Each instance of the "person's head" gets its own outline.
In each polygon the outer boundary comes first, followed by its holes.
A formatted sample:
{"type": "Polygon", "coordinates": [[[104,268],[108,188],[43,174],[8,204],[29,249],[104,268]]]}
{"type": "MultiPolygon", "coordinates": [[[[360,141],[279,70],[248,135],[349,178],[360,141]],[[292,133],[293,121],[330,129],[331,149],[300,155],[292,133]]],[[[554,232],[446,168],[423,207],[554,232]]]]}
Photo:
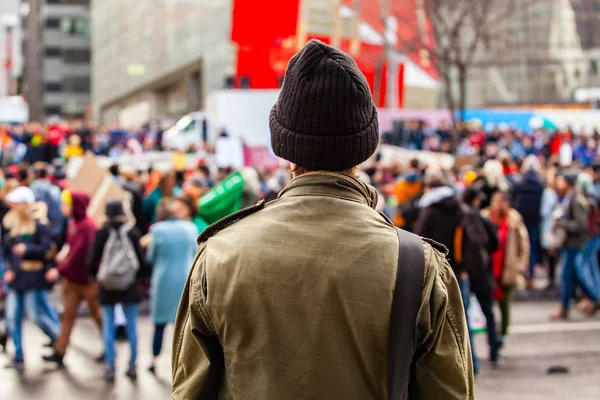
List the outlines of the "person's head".
{"type": "Polygon", "coordinates": [[[555,189],[558,194],[562,196],[570,192],[574,187],[576,183],[577,179],[578,171],[569,169],[560,172],[555,181],[555,189]]]}
{"type": "Polygon", "coordinates": [[[522,164],[521,169],[522,173],[526,173],[531,171],[536,173],[536,174],[540,175],[542,170],[540,161],[538,157],[534,155],[530,155],[525,158],[525,159],[522,164]]]}
{"type": "Polygon", "coordinates": [[[63,190],[61,197],[61,211],[64,217],[73,217],[75,221],[80,221],[84,219],[87,215],[87,211],[90,201],[90,196],[85,193],[76,191],[67,190],[63,190]]]}
{"type": "Polygon", "coordinates": [[[13,190],[6,196],[6,200],[9,204],[12,210],[16,213],[19,218],[23,219],[27,219],[32,218],[32,208],[35,202],[35,195],[33,191],[28,187],[20,186],[13,190]]]}
{"type": "Polygon", "coordinates": [[[171,199],[163,199],[158,203],[156,211],[156,221],[158,222],[162,222],[171,219],[175,218],[170,203],[171,203],[171,199]]]}
{"type": "Polygon", "coordinates": [[[171,211],[176,218],[184,220],[190,220],[194,218],[197,213],[197,209],[195,204],[192,198],[186,195],[182,195],[177,197],[172,201],[170,205],[171,211]]]}
{"type": "Polygon", "coordinates": [[[504,174],[504,170],[503,166],[501,162],[495,159],[492,159],[485,162],[483,169],[483,175],[487,182],[490,187],[498,188],[501,190],[508,190],[508,186],[504,174]]]}
{"type": "Polygon", "coordinates": [[[120,169],[118,164],[114,164],[110,166],[109,169],[110,174],[114,177],[118,177],[120,173],[120,169]]]}
{"type": "Polygon", "coordinates": [[[206,165],[202,164],[197,167],[198,174],[199,172],[203,177],[208,178],[210,177],[210,170],[206,165]]]}
{"type": "Polygon", "coordinates": [[[106,203],[105,210],[105,215],[108,222],[123,222],[127,221],[127,217],[124,206],[123,201],[119,200],[111,200],[106,203]]]}
{"type": "Polygon", "coordinates": [[[448,181],[446,177],[442,173],[438,171],[429,171],[425,178],[425,186],[427,190],[430,190],[446,186],[448,185],[448,181]]]}
{"type": "Polygon", "coordinates": [[[499,215],[506,215],[510,209],[510,200],[508,192],[498,191],[492,195],[490,206],[492,213],[499,215]]]}
{"type": "Polygon", "coordinates": [[[43,180],[48,179],[49,175],[50,175],[49,170],[50,166],[46,163],[40,162],[34,164],[35,178],[39,180],[43,180]]]}
{"type": "Polygon", "coordinates": [[[412,159],[409,164],[410,168],[414,170],[419,170],[420,166],[420,163],[418,159],[412,159]]]}
{"type": "Polygon", "coordinates": [[[485,194],[481,190],[481,188],[475,185],[470,185],[472,186],[467,187],[463,193],[463,199],[464,203],[472,207],[476,208],[480,208],[482,203],[486,198],[485,194]]]}
{"type": "Polygon", "coordinates": [[[334,172],[349,171],[371,157],[375,152],[378,145],[379,135],[377,111],[372,99],[368,83],[352,58],[343,52],[315,40],[310,40],[303,49],[290,60],[284,79],[284,83],[278,100],[271,112],[270,119],[271,145],[276,155],[293,163],[297,171],[317,171],[321,170],[334,172]]]}
{"type": "Polygon", "coordinates": [[[19,169],[17,173],[17,178],[20,184],[24,185],[28,185],[31,179],[30,173],[30,169],[26,167],[19,168],[19,169]]]}
{"type": "Polygon", "coordinates": [[[195,201],[199,200],[202,195],[206,193],[208,189],[208,185],[205,178],[199,176],[195,176],[185,181],[182,188],[183,189],[183,193],[190,197],[195,201]]]}
{"type": "Polygon", "coordinates": [[[176,179],[174,171],[166,171],[160,178],[158,183],[158,187],[163,196],[167,197],[171,197],[173,193],[173,189],[175,188],[176,184],[176,179]]]}

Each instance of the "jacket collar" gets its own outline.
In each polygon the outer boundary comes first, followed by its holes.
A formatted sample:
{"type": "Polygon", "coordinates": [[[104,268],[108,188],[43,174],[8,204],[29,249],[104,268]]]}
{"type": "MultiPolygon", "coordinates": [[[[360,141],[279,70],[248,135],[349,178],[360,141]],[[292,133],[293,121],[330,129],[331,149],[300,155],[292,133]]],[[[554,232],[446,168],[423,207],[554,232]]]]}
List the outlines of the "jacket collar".
{"type": "Polygon", "coordinates": [[[377,192],[374,188],[351,176],[346,174],[323,171],[317,171],[304,174],[292,180],[283,191],[279,194],[278,198],[283,198],[303,196],[319,196],[341,198],[363,203],[374,209],[378,201],[378,196],[377,192]]]}

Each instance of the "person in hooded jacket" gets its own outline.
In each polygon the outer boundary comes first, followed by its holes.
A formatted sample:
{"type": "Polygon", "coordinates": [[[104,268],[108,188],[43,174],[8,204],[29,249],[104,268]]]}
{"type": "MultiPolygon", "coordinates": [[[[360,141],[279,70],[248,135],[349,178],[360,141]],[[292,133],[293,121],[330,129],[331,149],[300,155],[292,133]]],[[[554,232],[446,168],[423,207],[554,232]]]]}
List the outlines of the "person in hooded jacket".
{"type": "Polygon", "coordinates": [[[455,261],[454,252],[454,240],[455,232],[460,222],[460,206],[455,193],[454,189],[446,184],[446,179],[441,175],[435,174],[427,177],[427,187],[425,192],[419,201],[418,205],[420,209],[419,217],[415,231],[417,235],[431,239],[446,246],[449,252],[448,257],[451,266],[456,276],[460,277],[459,267],[455,261]]]}
{"type": "Polygon", "coordinates": [[[91,316],[100,332],[102,331],[102,323],[97,286],[89,272],[86,262],[94,241],[96,226],[93,220],[87,216],[87,209],[91,199],[86,193],[64,190],[61,196],[61,212],[66,217],[71,218],[68,224],[66,246],[56,257],[58,267],[48,271],[49,280],[56,280],[60,274],[63,278],[62,284],[64,308],[61,331],[55,346],[55,351],[51,356],[44,356],[44,360],[62,365],[63,359],[69,343],[69,339],[76,319],[79,306],[82,301],[86,302],[89,308],[91,316]]]}
{"type": "MultiPolygon", "coordinates": [[[[460,224],[461,216],[460,204],[456,196],[455,190],[447,185],[447,181],[442,175],[434,174],[428,177],[426,191],[419,201],[420,212],[416,230],[417,235],[431,239],[446,246],[449,251],[448,255],[450,264],[458,281],[462,297],[465,315],[469,307],[471,290],[469,276],[456,261],[454,244],[456,230],[460,224]]],[[[471,330],[469,326],[469,336],[471,345],[474,374],[478,374],[479,366],[471,330]]]]}
{"type": "MultiPolygon", "coordinates": [[[[100,294],[99,298],[103,314],[103,335],[105,350],[105,362],[107,367],[104,378],[109,382],[113,382],[115,378],[115,338],[116,334],[115,315],[115,305],[121,304],[126,318],[126,333],[131,352],[129,366],[126,375],[134,381],[137,377],[136,365],[137,357],[137,327],[138,305],[142,299],[142,292],[139,280],[142,276],[147,276],[148,272],[140,243],[141,235],[137,228],[131,225],[126,234],[132,245],[139,264],[136,281],[126,290],[112,290],[105,288],[100,284],[100,294]]],[[[89,255],[87,264],[91,274],[96,277],[99,271],[101,262],[110,234],[111,230],[120,230],[124,225],[129,223],[122,201],[109,201],[106,205],[106,223],[97,231],[92,249],[89,255]]]]}

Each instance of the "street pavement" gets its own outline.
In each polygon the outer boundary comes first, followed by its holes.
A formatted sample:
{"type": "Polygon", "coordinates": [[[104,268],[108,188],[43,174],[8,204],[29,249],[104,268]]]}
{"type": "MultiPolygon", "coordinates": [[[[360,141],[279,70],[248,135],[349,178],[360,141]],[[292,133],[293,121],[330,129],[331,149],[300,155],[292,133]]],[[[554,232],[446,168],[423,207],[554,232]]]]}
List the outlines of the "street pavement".
{"type": "MultiPolygon", "coordinates": [[[[600,317],[584,318],[574,311],[570,322],[550,322],[548,317],[554,310],[556,303],[547,301],[516,302],[513,311],[513,323],[510,336],[502,353],[505,358],[505,365],[495,370],[491,369],[487,357],[487,344],[484,333],[477,336],[476,343],[482,371],[476,380],[476,400],[597,400],[600,396],[600,317]],[[549,367],[566,367],[569,373],[548,375],[549,367]]],[[[70,348],[65,360],[66,368],[57,370],[41,360],[41,355],[49,350],[41,348],[45,340],[40,332],[28,322],[25,328],[26,371],[22,374],[10,369],[0,369],[0,399],[70,400],[75,399],[95,400],[114,399],[170,399],[170,353],[171,330],[166,333],[164,353],[159,362],[157,377],[145,371],[150,361],[152,329],[149,319],[142,317],[139,326],[139,341],[138,380],[135,384],[125,377],[129,353],[127,342],[118,343],[117,378],[115,384],[106,384],[103,379],[103,366],[94,363],[93,359],[101,350],[101,342],[98,333],[89,319],[83,318],[76,323],[70,348]]],[[[8,355],[0,355],[0,368],[9,362],[8,355]]]]}

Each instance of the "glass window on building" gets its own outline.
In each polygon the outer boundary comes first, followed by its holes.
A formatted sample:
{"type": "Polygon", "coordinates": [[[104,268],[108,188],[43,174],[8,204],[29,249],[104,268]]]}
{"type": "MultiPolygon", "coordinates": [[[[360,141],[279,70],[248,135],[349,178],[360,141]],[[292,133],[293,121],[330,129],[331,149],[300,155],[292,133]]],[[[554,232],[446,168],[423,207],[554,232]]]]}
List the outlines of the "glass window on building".
{"type": "Polygon", "coordinates": [[[73,35],[79,35],[90,36],[90,22],[88,18],[62,17],[60,24],[60,28],[63,33],[73,35]]]}
{"type": "Polygon", "coordinates": [[[62,106],[62,115],[70,117],[75,117],[75,118],[84,116],[85,110],[85,105],[74,102],[68,102],[62,106]]]}
{"type": "Polygon", "coordinates": [[[58,115],[62,114],[61,113],[61,106],[59,105],[46,105],[44,108],[45,114],[49,116],[58,115]]]}
{"type": "Polygon", "coordinates": [[[45,50],[45,56],[48,57],[60,57],[62,53],[62,51],[60,47],[46,47],[45,50]]]}
{"type": "Polygon", "coordinates": [[[46,82],[45,87],[46,92],[61,92],[62,90],[62,83],[58,82],[46,82]]]}
{"type": "Polygon", "coordinates": [[[91,59],[91,53],[90,49],[63,49],[63,59],[65,63],[72,64],[85,63],[89,63],[91,59]]]}
{"type": "Polygon", "coordinates": [[[60,18],[49,17],[48,19],[47,17],[45,24],[46,28],[51,29],[57,29],[60,27],[61,23],[61,22],[60,18]]]}
{"type": "Polygon", "coordinates": [[[90,4],[90,0],[47,0],[48,5],[49,4],[63,4],[82,5],[88,5],[90,4]]]}
{"type": "Polygon", "coordinates": [[[86,93],[90,92],[90,88],[91,84],[90,81],[90,77],[69,77],[63,79],[63,87],[65,92],[76,93],[86,93]]]}

